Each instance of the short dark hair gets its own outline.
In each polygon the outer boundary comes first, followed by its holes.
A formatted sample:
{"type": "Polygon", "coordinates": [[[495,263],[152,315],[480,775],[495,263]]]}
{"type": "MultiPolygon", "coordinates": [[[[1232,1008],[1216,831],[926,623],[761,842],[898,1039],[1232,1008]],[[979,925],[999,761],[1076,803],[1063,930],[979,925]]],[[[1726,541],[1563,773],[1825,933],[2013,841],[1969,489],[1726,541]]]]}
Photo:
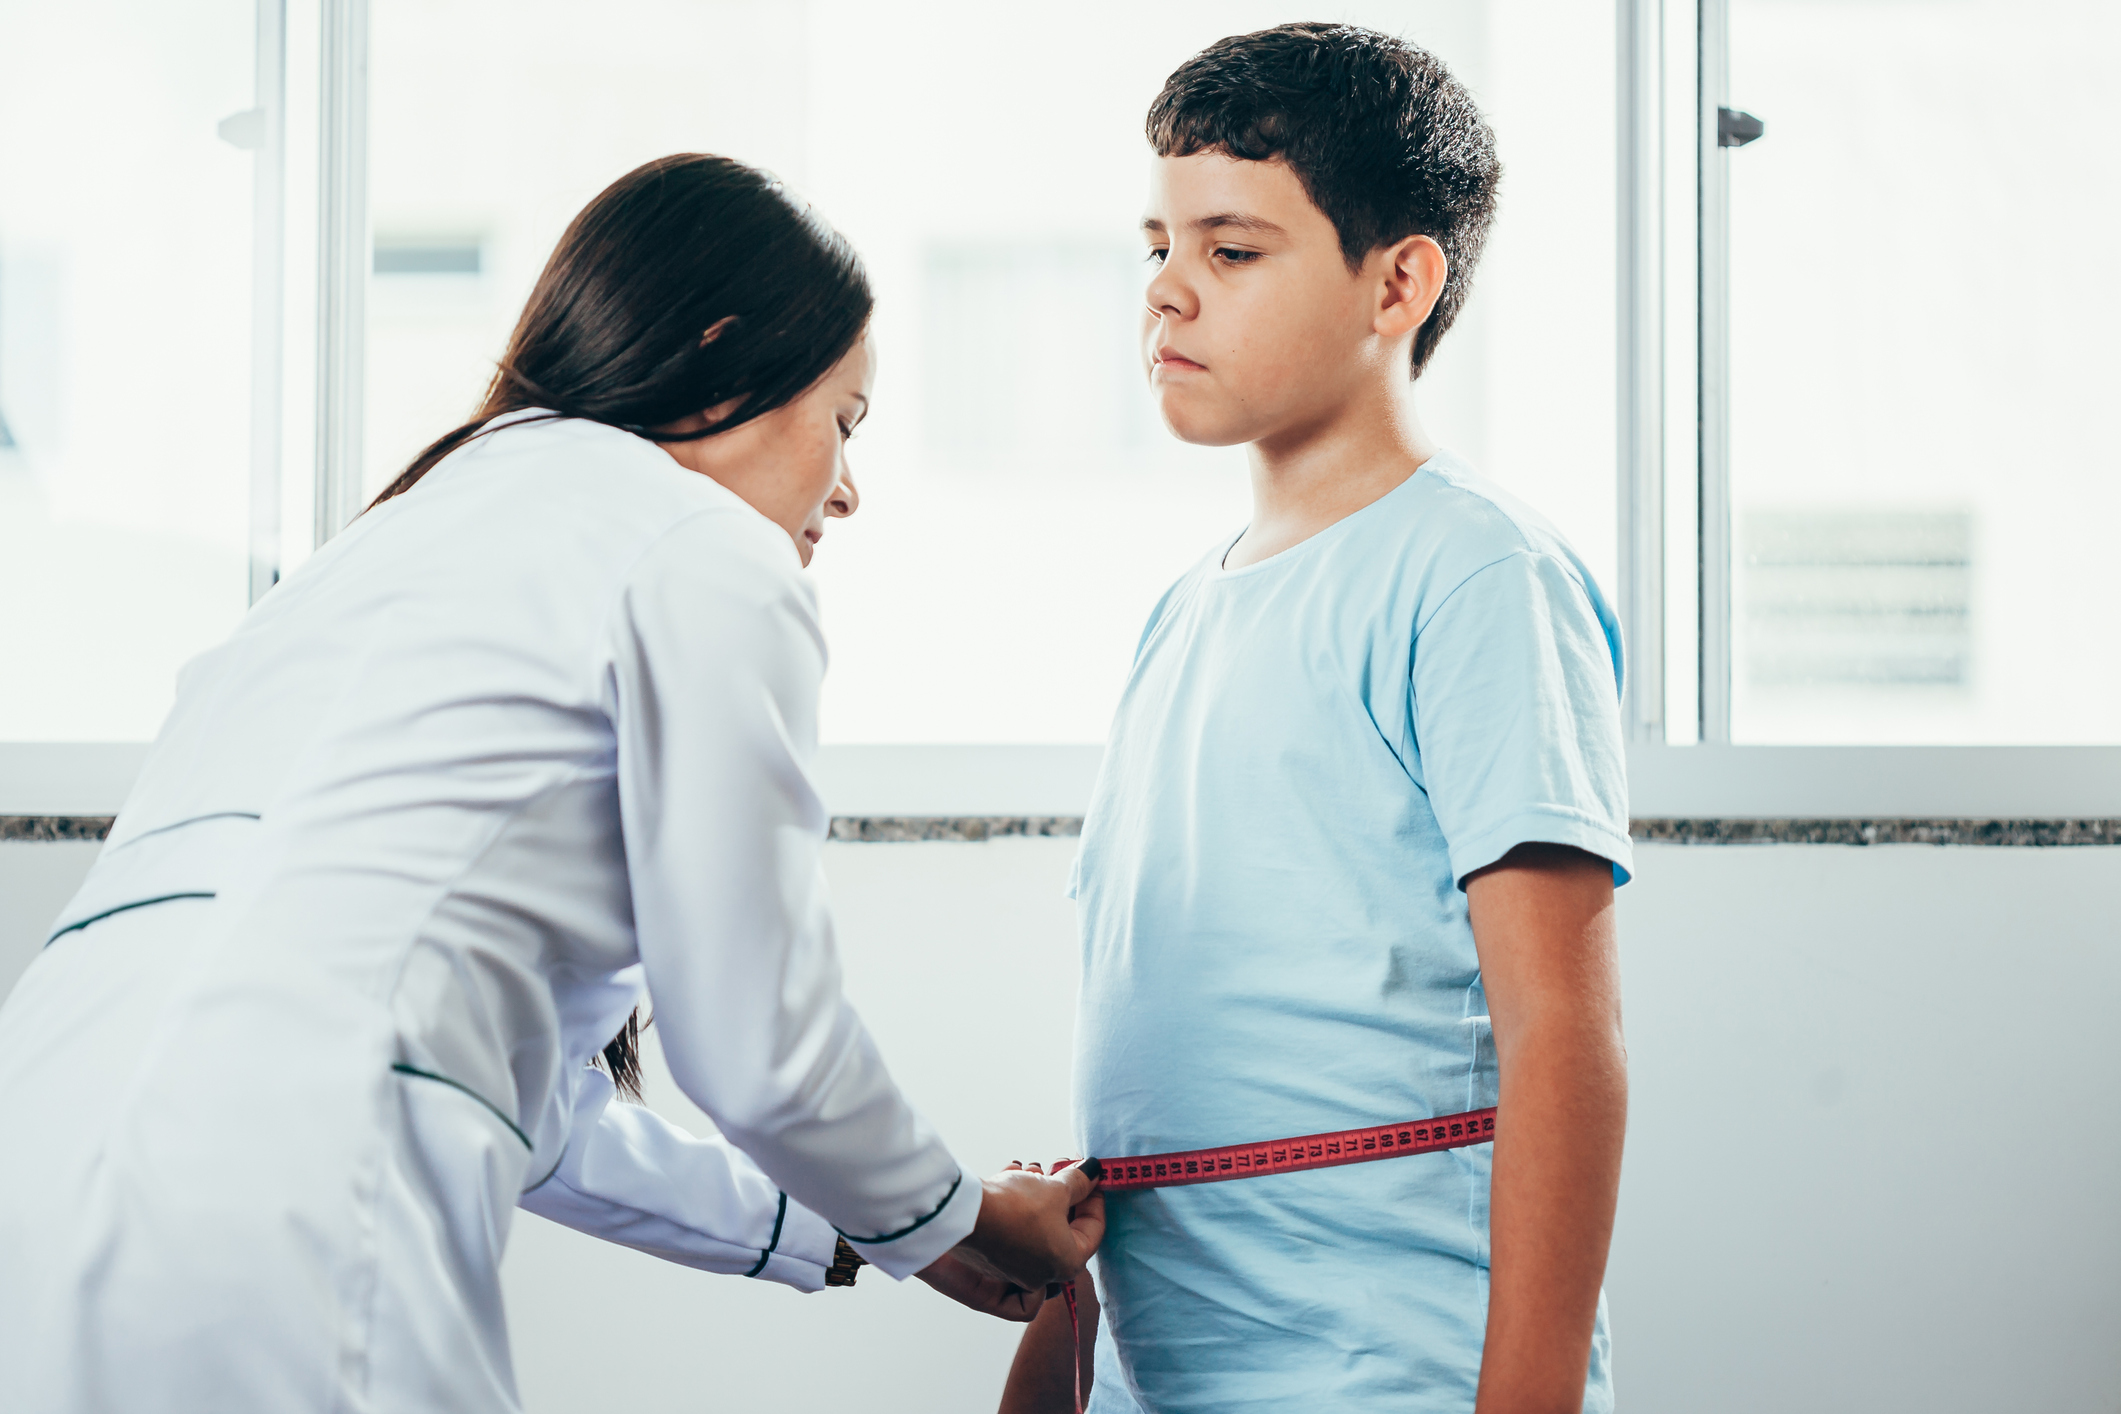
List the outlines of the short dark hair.
{"type": "Polygon", "coordinates": [[[1413,346],[1411,374],[1417,378],[1462,307],[1494,214],[1500,171],[1492,132],[1467,90],[1427,51],[1368,29],[1340,24],[1298,23],[1222,39],[1174,70],[1148,111],[1146,134],[1157,156],[1174,157],[1216,150],[1245,161],[1283,160],[1337,232],[1344,257],[1353,271],[1376,249],[1417,234],[1435,239],[1449,261],[1446,285],[1413,346]]]}

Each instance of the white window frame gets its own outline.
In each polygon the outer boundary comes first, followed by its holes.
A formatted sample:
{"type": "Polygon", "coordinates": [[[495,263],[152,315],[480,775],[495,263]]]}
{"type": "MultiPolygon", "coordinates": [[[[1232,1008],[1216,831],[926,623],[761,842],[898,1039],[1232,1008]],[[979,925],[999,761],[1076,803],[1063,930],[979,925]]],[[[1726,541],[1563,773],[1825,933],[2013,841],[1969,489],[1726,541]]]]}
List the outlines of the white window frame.
{"type": "Polygon", "coordinates": [[[1619,610],[1629,650],[1631,681],[1624,706],[1634,814],[1642,818],[2108,818],[2121,815],[2121,746],[1747,746],[1731,742],[1731,539],[1728,392],[1728,150],[1717,145],[1717,110],[1729,104],[1728,0],[1693,0],[1689,32],[1666,36],[1666,0],[1617,0],[1619,610]],[[1666,301],[1672,277],[1696,276],[1694,496],[1696,563],[1692,594],[1698,720],[1685,733],[1667,731],[1667,533],[1666,301]],[[1668,103],[1690,100],[1694,116],[1695,242],[1675,251],[1666,238],[1666,200],[1668,103]],[[1675,98],[1667,92],[1669,41],[1692,45],[1695,93],[1675,98]]]}
{"type": "MultiPolygon", "coordinates": [[[[1625,712],[1634,814],[1641,819],[2121,818],[2121,747],[1779,747],[1730,743],[1730,561],[1724,176],[1730,152],[1716,145],[1716,110],[1726,103],[1728,0],[1691,0],[1690,32],[1670,37],[1695,46],[1698,247],[1677,252],[1698,277],[1696,507],[1693,593],[1699,719],[1680,745],[1667,733],[1666,298],[1673,253],[1666,231],[1667,0],[1617,0],[1619,609],[1632,663],[1625,712]]],[[[368,0],[315,0],[320,50],[314,536],[319,545],[359,511],[365,310],[370,240],[367,194],[368,0]]],[[[1103,752],[1094,745],[825,747],[819,781],[834,814],[916,816],[1081,815],[1103,752]]],[[[256,329],[254,362],[253,599],[276,579],[280,504],[281,322],[284,288],[286,0],[258,0],[256,329]]],[[[0,815],[108,815],[119,807],[148,749],[144,744],[0,743],[0,815]]]]}

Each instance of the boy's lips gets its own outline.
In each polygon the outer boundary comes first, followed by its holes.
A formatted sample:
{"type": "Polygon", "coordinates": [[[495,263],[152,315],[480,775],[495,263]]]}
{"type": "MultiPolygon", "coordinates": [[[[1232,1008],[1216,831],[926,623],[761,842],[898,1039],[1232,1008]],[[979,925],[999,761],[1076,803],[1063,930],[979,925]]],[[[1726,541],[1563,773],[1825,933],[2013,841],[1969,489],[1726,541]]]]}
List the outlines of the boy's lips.
{"type": "Polygon", "coordinates": [[[1204,366],[1188,358],[1169,347],[1156,350],[1155,361],[1159,366],[1180,370],[1204,371],[1204,366]]]}

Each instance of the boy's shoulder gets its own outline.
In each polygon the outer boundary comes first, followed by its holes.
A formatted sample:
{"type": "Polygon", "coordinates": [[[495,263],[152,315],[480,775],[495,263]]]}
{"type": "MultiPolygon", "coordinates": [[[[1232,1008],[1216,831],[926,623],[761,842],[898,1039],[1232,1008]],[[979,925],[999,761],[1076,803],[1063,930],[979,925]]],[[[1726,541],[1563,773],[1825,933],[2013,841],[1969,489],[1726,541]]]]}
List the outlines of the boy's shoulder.
{"type": "Polygon", "coordinates": [[[1540,513],[1448,451],[1439,451],[1407,482],[1385,498],[1357,556],[1373,577],[1388,563],[1391,567],[1385,578],[1401,587],[1394,596],[1421,622],[1470,581],[1489,570],[1512,562],[1535,573],[1556,574],[1576,584],[1594,614],[1604,617],[1607,612],[1603,595],[1586,565],[1562,533],[1540,513]],[[1545,571],[1532,568],[1544,561],[1545,571]]]}
{"type": "Polygon", "coordinates": [[[1448,451],[1438,451],[1411,480],[1402,524],[1407,554],[1435,557],[1447,571],[1462,571],[1458,578],[1467,577],[1489,564],[1519,553],[1549,555],[1576,564],[1576,554],[1560,531],[1540,513],[1448,451]]]}

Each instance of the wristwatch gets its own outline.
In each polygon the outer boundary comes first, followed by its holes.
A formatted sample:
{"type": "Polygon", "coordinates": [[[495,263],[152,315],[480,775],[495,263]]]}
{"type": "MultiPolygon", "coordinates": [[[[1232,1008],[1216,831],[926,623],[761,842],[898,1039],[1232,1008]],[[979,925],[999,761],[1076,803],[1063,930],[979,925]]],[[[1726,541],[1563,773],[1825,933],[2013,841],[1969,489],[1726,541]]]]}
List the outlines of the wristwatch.
{"type": "Polygon", "coordinates": [[[826,1273],[825,1285],[829,1287],[839,1286],[848,1287],[855,1285],[857,1270],[868,1263],[854,1251],[843,1236],[836,1239],[833,1260],[826,1273]]]}

